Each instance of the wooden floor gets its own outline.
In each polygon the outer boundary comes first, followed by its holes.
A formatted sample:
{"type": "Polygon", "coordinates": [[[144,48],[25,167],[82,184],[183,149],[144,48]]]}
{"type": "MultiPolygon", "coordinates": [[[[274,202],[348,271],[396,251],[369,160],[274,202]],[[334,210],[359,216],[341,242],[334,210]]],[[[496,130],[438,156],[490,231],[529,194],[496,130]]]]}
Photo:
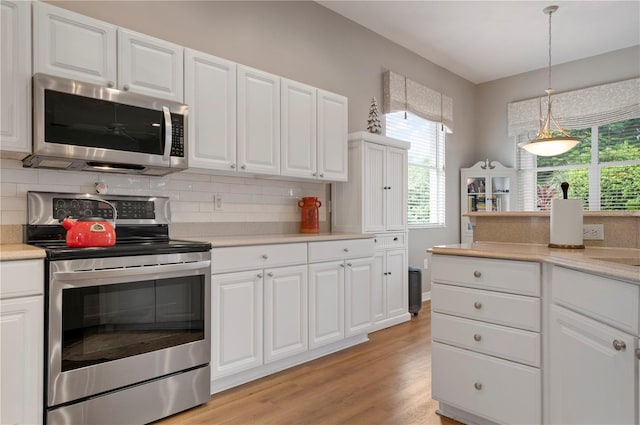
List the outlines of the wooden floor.
{"type": "Polygon", "coordinates": [[[345,424],[356,425],[391,424],[395,425],[416,424],[440,424],[451,425],[459,423],[435,414],[437,402],[431,399],[430,301],[423,303],[420,313],[409,322],[370,334],[370,341],[348,349],[214,395],[207,404],[173,416],[157,423],[162,425],[179,424],[226,424],[241,425],[264,424],[345,424]]]}

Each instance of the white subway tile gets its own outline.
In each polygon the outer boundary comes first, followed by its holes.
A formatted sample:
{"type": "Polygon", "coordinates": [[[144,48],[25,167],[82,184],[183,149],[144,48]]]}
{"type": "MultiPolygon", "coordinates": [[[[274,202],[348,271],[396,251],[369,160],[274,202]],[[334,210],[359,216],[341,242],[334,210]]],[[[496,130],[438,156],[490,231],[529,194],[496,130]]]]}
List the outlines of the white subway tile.
{"type": "Polygon", "coordinates": [[[179,201],[207,202],[212,203],[213,199],[214,193],[208,192],[193,192],[183,191],[179,193],[179,201]]]}
{"type": "Polygon", "coordinates": [[[18,211],[6,211],[2,210],[0,214],[0,224],[4,225],[17,224],[27,224],[27,219],[26,212],[18,211]]]}
{"type": "Polygon", "coordinates": [[[15,183],[7,183],[3,182],[1,183],[0,184],[0,196],[17,196],[17,184],[15,183]]]}
{"type": "Polygon", "coordinates": [[[33,169],[21,168],[15,168],[11,167],[5,168],[3,167],[0,171],[0,181],[4,183],[27,183],[34,184],[38,182],[38,178],[37,171],[33,169]]]}

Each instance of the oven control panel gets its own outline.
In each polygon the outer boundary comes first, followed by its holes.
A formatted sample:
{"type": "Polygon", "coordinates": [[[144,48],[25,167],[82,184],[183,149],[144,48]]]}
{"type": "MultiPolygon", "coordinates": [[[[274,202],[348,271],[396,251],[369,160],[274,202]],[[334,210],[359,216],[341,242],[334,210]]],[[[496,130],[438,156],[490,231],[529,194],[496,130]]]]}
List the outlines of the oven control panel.
{"type": "MultiPolygon", "coordinates": [[[[98,217],[113,221],[113,210],[110,205],[99,200],[93,199],[53,198],[53,217],[59,220],[69,217],[77,219],[92,217],[98,217]]],[[[117,209],[117,219],[133,219],[137,220],[144,219],[155,219],[154,201],[130,200],[116,200],[106,199],[117,209]]]]}

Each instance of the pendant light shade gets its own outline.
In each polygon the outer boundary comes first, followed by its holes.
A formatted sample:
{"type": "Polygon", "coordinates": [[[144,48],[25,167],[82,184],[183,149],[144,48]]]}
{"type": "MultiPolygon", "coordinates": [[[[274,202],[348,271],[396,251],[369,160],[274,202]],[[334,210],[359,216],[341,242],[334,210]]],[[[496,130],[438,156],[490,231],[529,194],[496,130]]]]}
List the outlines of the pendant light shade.
{"type": "Polygon", "coordinates": [[[534,139],[519,144],[519,147],[535,155],[542,156],[555,156],[567,152],[579,143],[580,139],[573,137],[559,125],[552,115],[552,105],[551,96],[554,90],[551,87],[551,15],[558,10],[558,6],[549,6],[542,10],[545,14],[549,15],[549,43],[548,50],[549,54],[548,69],[548,89],[544,91],[547,93],[547,115],[545,119],[541,121],[541,127],[534,139]]]}

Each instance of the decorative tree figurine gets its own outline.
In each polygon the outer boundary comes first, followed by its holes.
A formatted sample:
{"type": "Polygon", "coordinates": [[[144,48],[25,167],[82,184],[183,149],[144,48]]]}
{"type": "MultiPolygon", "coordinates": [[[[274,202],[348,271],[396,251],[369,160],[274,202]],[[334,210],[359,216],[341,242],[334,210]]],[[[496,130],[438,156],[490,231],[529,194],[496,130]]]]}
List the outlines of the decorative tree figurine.
{"type": "Polygon", "coordinates": [[[369,111],[369,114],[367,126],[367,131],[374,134],[381,134],[382,132],[381,122],[379,118],[379,113],[377,101],[373,96],[369,111]]]}

